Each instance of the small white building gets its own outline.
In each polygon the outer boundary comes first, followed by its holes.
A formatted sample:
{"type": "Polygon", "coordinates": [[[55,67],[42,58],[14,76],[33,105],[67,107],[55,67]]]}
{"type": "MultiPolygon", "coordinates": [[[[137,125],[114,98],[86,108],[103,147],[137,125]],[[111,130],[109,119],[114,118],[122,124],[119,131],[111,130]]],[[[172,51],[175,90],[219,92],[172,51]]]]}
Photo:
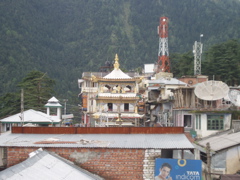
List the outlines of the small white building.
{"type": "Polygon", "coordinates": [[[48,108],[47,109],[47,115],[51,116],[52,113],[60,119],[61,119],[61,110],[62,106],[59,102],[59,100],[54,97],[53,96],[50,100],[49,98],[47,105],[46,103],[44,107],[48,108]],[[54,112],[49,111],[51,110],[54,112]]]}
{"type": "Polygon", "coordinates": [[[1,132],[11,131],[12,126],[47,126],[60,125],[61,119],[61,107],[62,107],[58,100],[54,97],[53,97],[47,101],[49,102],[44,106],[47,107],[47,114],[42,112],[31,109],[27,110],[22,113],[20,113],[4,118],[0,120],[1,126],[1,132]],[[52,115],[51,116],[50,109],[51,108],[52,108],[56,110],[57,108],[57,113],[52,115]]]}

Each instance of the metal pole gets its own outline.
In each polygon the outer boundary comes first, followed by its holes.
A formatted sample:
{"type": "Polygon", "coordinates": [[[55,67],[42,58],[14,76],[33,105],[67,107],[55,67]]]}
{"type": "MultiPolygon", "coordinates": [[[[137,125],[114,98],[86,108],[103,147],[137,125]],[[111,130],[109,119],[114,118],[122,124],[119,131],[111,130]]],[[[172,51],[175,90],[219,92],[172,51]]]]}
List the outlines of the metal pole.
{"type": "Polygon", "coordinates": [[[25,90],[21,89],[21,126],[23,126],[24,120],[24,91],[25,90]]]}
{"type": "Polygon", "coordinates": [[[69,100],[67,99],[63,99],[63,100],[65,104],[64,111],[65,116],[66,114],[66,102],[69,100]]]}

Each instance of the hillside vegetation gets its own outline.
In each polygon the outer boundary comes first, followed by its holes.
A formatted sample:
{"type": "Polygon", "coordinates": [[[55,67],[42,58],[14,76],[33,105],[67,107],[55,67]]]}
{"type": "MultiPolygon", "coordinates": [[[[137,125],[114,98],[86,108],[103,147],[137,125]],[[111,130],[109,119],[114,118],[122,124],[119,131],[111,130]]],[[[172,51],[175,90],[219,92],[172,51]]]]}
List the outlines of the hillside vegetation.
{"type": "MultiPolygon", "coordinates": [[[[1,0],[0,7],[0,95],[17,90],[16,86],[30,71],[35,70],[46,73],[51,78],[55,80],[56,84],[55,88],[59,99],[72,97],[77,98],[78,91],[77,79],[81,77],[83,71],[98,71],[101,65],[108,60],[112,62],[116,53],[118,53],[120,61],[121,67],[129,70],[141,67],[145,64],[150,63],[155,63],[157,60],[159,39],[157,33],[157,28],[160,16],[167,16],[169,19],[169,51],[172,59],[171,63],[174,75],[179,76],[186,74],[193,74],[192,47],[195,40],[199,41],[199,35],[204,34],[202,41],[204,44],[204,52],[207,52],[214,45],[224,43],[232,39],[239,39],[240,35],[239,31],[240,27],[240,2],[236,0],[203,0],[199,1],[195,0],[154,0],[150,1],[142,0],[96,0],[39,0],[35,1],[23,0],[1,0]]],[[[214,61],[214,65],[206,67],[203,71],[206,75],[220,62],[214,61]]],[[[235,41],[235,48],[239,47],[239,43],[235,41]]],[[[212,62],[206,59],[209,55],[205,59],[207,64],[212,62]]],[[[240,52],[236,50],[236,58],[240,52]]]]}

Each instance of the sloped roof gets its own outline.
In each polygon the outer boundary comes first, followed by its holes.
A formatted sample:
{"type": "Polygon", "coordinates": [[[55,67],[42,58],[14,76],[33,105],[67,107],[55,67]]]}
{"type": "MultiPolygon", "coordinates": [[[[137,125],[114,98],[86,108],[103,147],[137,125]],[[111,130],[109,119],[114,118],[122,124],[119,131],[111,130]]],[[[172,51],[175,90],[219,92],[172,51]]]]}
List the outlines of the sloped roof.
{"type": "MultiPolygon", "coordinates": [[[[38,111],[32,110],[34,109],[30,109],[25,111],[24,111],[23,115],[24,123],[42,123],[47,122],[52,123],[57,123],[61,121],[57,116],[50,116],[45,113],[38,111]]],[[[13,115],[6,118],[1,119],[0,122],[5,123],[21,123],[21,113],[20,113],[13,115]]]]}
{"type": "Polygon", "coordinates": [[[100,180],[104,179],[87,171],[75,165],[71,162],[55,154],[47,152],[47,151],[38,150],[33,153],[38,153],[20,163],[4,170],[0,172],[0,179],[4,179],[13,180],[17,179],[20,180],[20,179],[25,180],[33,180],[46,179],[57,180],[61,179],[70,180],[74,179],[95,180],[100,180]]]}
{"type": "Polygon", "coordinates": [[[59,102],[59,100],[54,97],[50,98],[52,99],[49,99],[47,104],[45,104],[45,107],[62,107],[62,106],[59,102]]]}
{"type": "Polygon", "coordinates": [[[59,102],[59,100],[54,97],[53,97],[49,99],[48,102],[59,102]]]}
{"type": "Polygon", "coordinates": [[[172,85],[186,85],[187,87],[187,84],[183,82],[178,80],[179,79],[173,78],[167,78],[161,77],[163,78],[160,78],[156,80],[151,80],[147,83],[152,84],[157,84],[172,85]]]}
{"type": "Polygon", "coordinates": [[[158,149],[194,149],[194,146],[192,144],[184,134],[30,134],[18,134],[2,133],[0,140],[0,147],[9,147],[13,146],[18,147],[54,147],[89,148],[120,148],[127,149],[125,148],[134,149],[138,148],[141,149],[155,148],[158,149]]]}
{"type": "Polygon", "coordinates": [[[116,53],[115,57],[114,70],[110,73],[102,78],[105,79],[132,79],[132,78],[123,72],[122,71],[119,67],[120,65],[118,61],[119,61],[118,56],[116,53]]]}
{"type": "Polygon", "coordinates": [[[207,137],[202,140],[201,140],[196,143],[202,146],[203,146],[204,148],[209,141],[210,145],[211,150],[216,151],[218,151],[235,146],[240,145],[240,132],[233,133],[229,131],[219,134],[217,134],[213,136],[207,137]]]}
{"type": "Polygon", "coordinates": [[[131,79],[133,78],[129,76],[123,72],[122,71],[121,69],[114,69],[112,72],[102,78],[105,79],[131,79]]]}

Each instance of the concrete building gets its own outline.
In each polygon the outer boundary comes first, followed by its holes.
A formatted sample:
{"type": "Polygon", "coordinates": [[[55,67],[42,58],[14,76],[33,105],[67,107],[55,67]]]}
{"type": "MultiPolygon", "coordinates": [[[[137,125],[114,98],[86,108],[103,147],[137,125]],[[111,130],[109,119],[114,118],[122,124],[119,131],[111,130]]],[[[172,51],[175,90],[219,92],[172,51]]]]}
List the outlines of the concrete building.
{"type": "Polygon", "coordinates": [[[120,66],[118,57],[116,54],[115,58],[114,69],[109,73],[103,76],[102,77],[103,73],[91,73],[89,77],[87,74],[83,74],[83,78],[78,81],[81,89],[82,106],[84,123],[87,126],[95,127],[108,126],[143,126],[144,124],[143,118],[144,114],[138,114],[138,103],[141,99],[139,92],[139,84],[143,78],[136,74],[132,77],[122,71],[119,67],[120,66]]]}

